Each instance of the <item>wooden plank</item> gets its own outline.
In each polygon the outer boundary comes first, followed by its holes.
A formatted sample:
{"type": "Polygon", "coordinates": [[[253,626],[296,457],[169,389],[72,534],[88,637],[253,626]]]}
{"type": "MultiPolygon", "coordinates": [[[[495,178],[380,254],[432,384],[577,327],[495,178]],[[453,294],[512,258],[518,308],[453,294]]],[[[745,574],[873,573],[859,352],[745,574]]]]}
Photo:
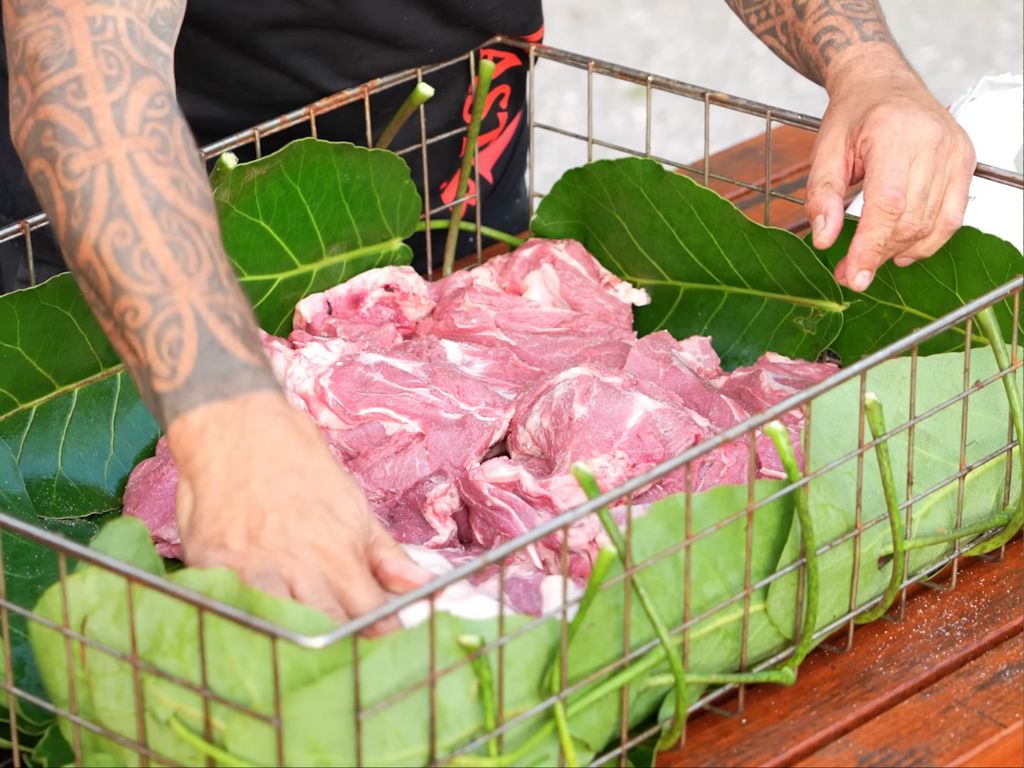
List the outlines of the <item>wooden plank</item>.
{"type": "Polygon", "coordinates": [[[1024,721],[1018,720],[1015,725],[1010,726],[986,740],[965,755],[950,763],[952,768],[1005,768],[1009,767],[1020,768],[1024,765],[1024,721]]]}
{"type": "MultiPolygon", "coordinates": [[[[806,187],[816,133],[808,130],[784,125],[772,129],[772,160],[770,189],[776,193],[803,199],[806,194],[806,187]]],[[[709,165],[713,172],[754,185],[764,186],[766,140],[763,134],[712,155],[709,165]]],[[[765,205],[764,194],[726,181],[711,179],[708,186],[731,201],[751,219],[760,223],[765,223],[765,205]]],[[[803,205],[780,199],[773,199],[771,203],[770,225],[803,235],[810,231],[803,205]]],[[[856,185],[847,190],[846,203],[850,202],[860,189],[860,185],[856,185]]],[[[700,182],[703,178],[702,173],[682,172],[700,182]]],[[[703,161],[692,163],[703,170],[703,161]]]]}
{"type": "Polygon", "coordinates": [[[706,713],[691,719],[684,749],[661,755],[660,766],[767,766],[792,765],[1019,633],[1024,623],[1024,594],[1009,585],[1021,584],[1023,544],[1019,538],[1009,545],[1002,562],[976,560],[963,563],[956,591],[922,589],[909,599],[905,619],[899,623],[881,620],[857,629],[853,649],[846,653],[832,653],[820,647],[802,664],[795,687],[757,686],[748,688],[743,716],[730,718],[706,713]]]}
{"type": "MultiPolygon", "coordinates": [[[[772,174],[773,184],[776,180],[806,174],[810,166],[810,159],[816,134],[812,131],[789,126],[777,126],[772,131],[772,174]]],[[[763,186],[765,175],[765,139],[763,133],[748,140],[732,146],[711,156],[709,163],[711,172],[757,186],[763,186]]],[[[718,179],[710,179],[707,186],[733,202],[745,196],[760,194],[741,186],[718,179]]],[[[681,171],[697,181],[703,181],[703,159],[689,164],[697,168],[699,172],[681,171]]]]}
{"type": "Polygon", "coordinates": [[[992,737],[1001,737],[1024,721],[1021,698],[1024,681],[1024,650],[1019,636],[1006,641],[968,664],[801,761],[798,766],[908,766],[950,765],[971,754],[992,737]]]}

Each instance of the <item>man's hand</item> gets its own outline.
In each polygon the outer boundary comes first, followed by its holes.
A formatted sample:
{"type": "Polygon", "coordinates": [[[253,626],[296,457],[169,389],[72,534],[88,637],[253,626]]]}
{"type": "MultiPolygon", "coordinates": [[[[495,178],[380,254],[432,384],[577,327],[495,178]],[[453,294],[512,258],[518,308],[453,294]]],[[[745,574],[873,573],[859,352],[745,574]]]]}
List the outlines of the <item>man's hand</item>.
{"type": "Polygon", "coordinates": [[[898,56],[882,57],[875,51],[871,62],[851,60],[829,77],[830,102],[817,137],[807,188],[807,212],[816,248],[827,248],[834,242],[843,224],[844,197],[848,184],[863,180],[864,209],[846,257],[835,267],[836,280],[854,290],[863,291],[869,286],[878,268],[891,259],[901,268],[931,255],[961,227],[976,159],[969,137],[898,56]]]}
{"type": "MultiPolygon", "coordinates": [[[[250,585],[315,606],[340,621],[366,613],[384,603],[389,596],[425,583],[430,574],[413,563],[375,519],[357,483],[341,469],[316,427],[279,394],[263,391],[193,409],[175,420],[168,429],[168,440],[179,470],[178,519],[187,562],[193,566],[234,568],[250,585]]],[[[398,627],[394,617],[373,627],[376,634],[398,627]]]]}
{"type": "Polygon", "coordinates": [[[725,0],[735,13],[777,56],[805,76],[827,88],[830,100],[817,141],[807,188],[807,208],[815,246],[822,249],[834,243],[842,226],[844,195],[849,184],[864,180],[864,213],[846,257],[836,266],[836,280],[858,291],[866,289],[880,266],[890,259],[902,267],[933,254],[961,224],[976,158],[968,137],[928,91],[897,48],[877,0],[725,0]]]}

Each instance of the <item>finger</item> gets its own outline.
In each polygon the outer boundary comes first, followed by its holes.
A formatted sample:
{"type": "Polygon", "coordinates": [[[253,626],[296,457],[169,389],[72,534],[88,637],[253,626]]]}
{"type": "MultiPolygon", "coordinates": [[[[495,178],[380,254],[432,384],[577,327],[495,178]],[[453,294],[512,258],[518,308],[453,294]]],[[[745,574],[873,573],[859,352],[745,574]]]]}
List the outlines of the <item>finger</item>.
{"type": "MultiPolygon", "coordinates": [[[[870,285],[876,271],[891,255],[896,229],[907,210],[908,202],[910,165],[906,158],[894,156],[889,153],[881,153],[865,161],[864,209],[846,256],[837,266],[836,279],[856,291],[863,291],[870,285]]],[[[923,201],[914,199],[915,204],[923,208],[923,201]]]]}
{"type": "Polygon", "coordinates": [[[291,585],[291,595],[297,600],[309,606],[317,609],[329,616],[340,624],[348,620],[349,615],[335,594],[329,583],[323,578],[314,576],[310,573],[303,573],[302,578],[293,581],[291,585]]]}
{"type": "MultiPolygon", "coordinates": [[[[369,569],[363,553],[354,553],[348,557],[349,567],[343,570],[334,569],[331,584],[334,596],[351,618],[359,617],[385,604],[388,599],[388,595],[369,569]]],[[[400,623],[396,614],[392,614],[370,626],[364,633],[368,636],[379,636],[400,628],[400,623]]]]}
{"type": "Polygon", "coordinates": [[[950,184],[947,188],[936,217],[932,233],[926,238],[895,258],[894,262],[897,266],[904,267],[931,256],[943,246],[956,232],[962,225],[969,194],[970,178],[964,179],[958,176],[950,184]]]}
{"type": "Polygon", "coordinates": [[[293,594],[288,585],[277,570],[266,568],[240,572],[245,583],[249,586],[275,596],[289,599],[293,594]]]}
{"type": "Polygon", "coordinates": [[[807,197],[805,208],[811,227],[813,245],[819,249],[829,248],[834,243],[842,227],[845,195],[850,177],[849,155],[845,142],[838,131],[831,131],[826,128],[817,137],[807,184],[807,197]]]}
{"type": "Polygon", "coordinates": [[[433,577],[432,573],[412,560],[397,542],[380,526],[375,526],[368,545],[368,561],[371,569],[382,586],[391,593],[400,594],[425,584],[433,577]]]}

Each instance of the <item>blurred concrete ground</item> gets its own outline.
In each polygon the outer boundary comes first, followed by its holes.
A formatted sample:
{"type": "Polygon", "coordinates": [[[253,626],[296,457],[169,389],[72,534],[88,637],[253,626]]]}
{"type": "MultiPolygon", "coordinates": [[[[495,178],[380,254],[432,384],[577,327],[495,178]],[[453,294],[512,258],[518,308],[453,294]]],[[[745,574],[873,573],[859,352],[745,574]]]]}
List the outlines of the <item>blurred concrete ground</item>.
{"type": "MultiPolygon", "coordinates": [[[[546,43],[568,50],[820,117],[827,103],[823,90],[788,68],[745,28],[722,0],[546,0],[546,43]]],[[[1024,66],[1024,1],[1016,0],[882,0],[889,24],[907,57],[942,103],[948,104],[983,75],[1021,71],[1024,66]]],[[[646,111],[643,89],[616,84],[595,87],[595,135],[643,149],[646,111]]],[[[687,162],[700,156],[703,149],[702,112],[680,99],[656,98],[652,142],[656,153],[687,162]]],[[[537,114],[563,127],[585,130],[586,77],[561,65],[544,64],[538,71],[537,114]]],[[[718,109],[711,118],[712,152],[762,132],[764,122],[718,109]]],[[[554,140],[555,149],[537,151],[538,189],[557,175],[568,160],[580,162],[578,141],[554,140]]]]}

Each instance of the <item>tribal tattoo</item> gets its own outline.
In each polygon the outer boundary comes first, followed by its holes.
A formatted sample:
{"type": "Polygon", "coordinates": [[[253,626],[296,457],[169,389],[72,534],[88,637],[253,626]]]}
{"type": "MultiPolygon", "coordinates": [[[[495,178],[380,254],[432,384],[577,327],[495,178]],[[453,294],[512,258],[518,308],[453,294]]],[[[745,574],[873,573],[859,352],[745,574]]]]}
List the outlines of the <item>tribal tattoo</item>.
{"type": "Polygon", "coordinates": [[[827,67],[838,54],[859,43],[883,43],[895,48],[896,44],[888,28],[879,4],[876,0],[726,0],[728,4],[747,26],[781,59],[805,76],[822,85],[827,67]]]}
{"type": "Polygon", "coordinates": [[[173,52],[186,0],[3,0],[10,86],[9,100],[13,141],[70,267],[103,328],[127,365],[149,408],[164,426],[195,406],[243,393],[277,386],[261,353],[253,314],[224,253],[210,187],[196,145],[176,102],[173,72],[173,52]]]}

